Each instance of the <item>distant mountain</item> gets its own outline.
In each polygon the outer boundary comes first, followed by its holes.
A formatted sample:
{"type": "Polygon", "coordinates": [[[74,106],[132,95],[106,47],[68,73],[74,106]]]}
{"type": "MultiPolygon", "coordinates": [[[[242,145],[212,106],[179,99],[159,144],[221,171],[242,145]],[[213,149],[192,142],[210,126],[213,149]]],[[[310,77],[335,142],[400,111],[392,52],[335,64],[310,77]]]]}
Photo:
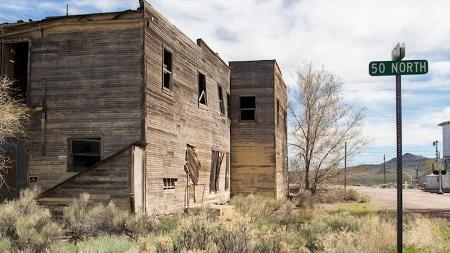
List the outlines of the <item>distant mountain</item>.
{"type": "MultiPolygon", "coordinates": [[[[364,164],[353,166],[348,168],[347,179],[350,184],[378,184],[384,182],[384,174],[383,163],[378,164],[364,164]]],[[[403,177],[404,181],[408,180],[410,176],[415,178],[416,174],[416,168],[418,169],[418,173],[421,180],[424,180],[427,174],[431,173],[431,171],[428,171],[426,167],[427,161],[432,160],[432,159],[422,156],[409,153],[405,153],[402,157],[403,177]]],[[[386,161],[386,178],[388,183],[396,181],[396,177],[397,159],[393,157],[393,159],[386,161]]]]}

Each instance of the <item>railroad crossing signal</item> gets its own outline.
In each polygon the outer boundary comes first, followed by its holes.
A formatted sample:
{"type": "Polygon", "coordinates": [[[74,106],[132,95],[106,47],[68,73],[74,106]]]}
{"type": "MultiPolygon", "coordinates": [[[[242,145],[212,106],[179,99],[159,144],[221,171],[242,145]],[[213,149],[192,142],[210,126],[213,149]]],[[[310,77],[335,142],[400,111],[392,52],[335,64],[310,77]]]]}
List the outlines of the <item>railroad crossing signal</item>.
{"type": "Polygon", "coordinates": [[[395,75],[396,79],[396,132],[397,154],[397,230],[397,252],[401,253],[403,248],[402,242],[403,216],[402,189],[402,124],[401,101],[401,75],[415,75],[428,73],[428,62],[425,60],[415,60],[401,61],[405,56],[405,44],[396,43],[398,44],[391,51],[392,61],[375,61],[369,63],[369,74],[372,76],[384,76],[395,75]]]}

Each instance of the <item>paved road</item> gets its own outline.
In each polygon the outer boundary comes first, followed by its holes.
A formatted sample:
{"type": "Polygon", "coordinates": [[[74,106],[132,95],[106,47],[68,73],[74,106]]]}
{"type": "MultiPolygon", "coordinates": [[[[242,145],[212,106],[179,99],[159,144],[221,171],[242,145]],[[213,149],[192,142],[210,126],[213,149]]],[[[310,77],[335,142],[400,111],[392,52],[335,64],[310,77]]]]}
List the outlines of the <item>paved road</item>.
{"type": "MultiPolygon", "coordinates": [[[[403,192],[403,205],[404,209],[419,213],[428,214],[433,216],[445,218],[450,221],[450,193],[448,193],[441,195],[434,193],[425,192],[420,190],[404,189],[403,192]]],[[[369,195],[371,198],[371,202],[383,209],[392,210],[396,210],[396,189],[383,189],[375,188],[355,187],[360,192],[369,195]]]]}

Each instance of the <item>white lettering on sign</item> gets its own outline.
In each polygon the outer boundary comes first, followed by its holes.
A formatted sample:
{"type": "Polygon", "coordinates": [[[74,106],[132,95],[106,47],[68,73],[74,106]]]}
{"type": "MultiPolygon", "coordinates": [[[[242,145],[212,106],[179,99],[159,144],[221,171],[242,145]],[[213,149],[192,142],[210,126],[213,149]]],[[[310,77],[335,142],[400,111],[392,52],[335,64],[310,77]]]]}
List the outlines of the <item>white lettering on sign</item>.
{"type": "Polygon", "coordinates": [[[380,63],[379,66],[379,71],[382,75],[384,73],[386,68],[385,69],[385,64],[384,63],[380,63]]]}
{"type": "Polygon", "coordinates": [[[406,66],[407,70],[405,71],[410,72],[414,71],[413,70],[412,67],[413,69],[413,65],[412,62],[407,62],[407,68],[406,66]]]}
{"type": "Polygon", "coordinates": [[[426,66],[426,62],[420,62],[420,70],[421,72],[425,72],[427,70],[426,66]]]}
{"type": "Polygon", "coordinates": [[[392,71],[390,72],[394,73],[398,73],[398,68],[396,63],[391,64],[392,67],[392,71]]]}
{"type": "Polygon", "coordinates": [[[406,69],[406,65],[405,62],[400,62],[399,65],[399,69],[401,73],[404,73],[406,69]]]}

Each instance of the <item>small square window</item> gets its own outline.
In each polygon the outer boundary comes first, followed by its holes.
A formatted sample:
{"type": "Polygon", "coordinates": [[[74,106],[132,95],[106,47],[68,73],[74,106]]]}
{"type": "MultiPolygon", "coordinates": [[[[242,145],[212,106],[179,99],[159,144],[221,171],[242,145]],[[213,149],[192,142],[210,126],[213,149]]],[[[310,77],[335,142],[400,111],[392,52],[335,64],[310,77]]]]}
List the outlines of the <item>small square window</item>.
{"type": "Polygon", "coordinates": [[[167,89],[171,89],[172,87],[172,53],[166,49],[164,49],[163,56],[163,87],[167,89]]]}
{"type": "Polygon", "coordinates": [[[78,172],[82,171],[91,167],[97,163],[101,160],[101,140],[98,138],[94,138],[90,139],[69,139],[70,147],[70,171],[78,172]]]}
{"type": "Polygon", "coordinates": [[[175,182],[178,180],[175,178],[163,178],[163,190],[168,190],[175,189],[175,182]]]}
{"type": "Polygon", "coordinates": [[[199,104],[203,104],[206,105],[207,103],[207,96],[206,83],[206,79],[205,75],[199,72],[198,75],[198,100],[199,104]]]}
{"type": "Polygon", "coordinates": [[[240,97],[240,117],[241,121],[246,121],[255,120],[256,116],[255,117],[256,109],[256,105],[255,98],[254,96],[251,96],[247,97],[240,97]]]}

